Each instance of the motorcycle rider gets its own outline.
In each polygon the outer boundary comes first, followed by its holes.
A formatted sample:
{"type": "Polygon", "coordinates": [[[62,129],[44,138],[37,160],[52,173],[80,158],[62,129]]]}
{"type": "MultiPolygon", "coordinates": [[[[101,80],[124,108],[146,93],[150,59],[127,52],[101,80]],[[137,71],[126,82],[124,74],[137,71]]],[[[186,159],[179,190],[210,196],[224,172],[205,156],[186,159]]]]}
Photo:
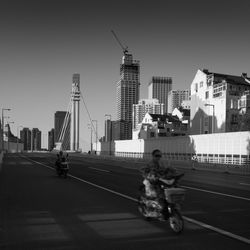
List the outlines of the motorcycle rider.
{"type": "Polygon", "coordinates": [[[63,153],[63,151],[60,151],[57,155],[57,159],[55,164],[58,170],[61,166],[61,162],[65,161],[66,159],[66,158],[63,153]]]}
{"type": "Polygon", "coordinates": [[[146,196],[153,198],[156,198],[162,206],[163,207],[162,214],[165,220],[166,219],[168,218],[167,202],[165,198],[164,190],[160,187],[158,180],[161,178],[163,179],[171,173],[171,174],[175,172],[175,169],[169,166],[166,167],[162,161],[160,160],[162,156],[162,152],[158,149],[156,149],[152,151],[152,159],[147,165],[147,166],[142,168],[141,171],[144,178],[143,185],[144,183],[145,188],[145,192],[146,196]]]}

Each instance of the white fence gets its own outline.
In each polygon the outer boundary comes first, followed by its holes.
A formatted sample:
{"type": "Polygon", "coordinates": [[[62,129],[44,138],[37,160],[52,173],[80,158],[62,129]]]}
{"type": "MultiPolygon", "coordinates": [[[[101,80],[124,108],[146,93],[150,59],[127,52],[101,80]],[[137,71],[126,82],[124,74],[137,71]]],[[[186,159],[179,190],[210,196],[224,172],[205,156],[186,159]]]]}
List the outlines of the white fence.
{"type": "MultiPolygon", "coordinates": [[[[250,131],[244,132],[220,133],[187,136],[169,137],[154,139],[142,140],[144,139],[132,140],[124,140],[109,142],[102,142],[97,144],[97,154],[106,155],[111,155],[124,157],[145,158],[150,157],[152,151],[156,148],[162,150],[164,158],[172,160],[191,160],[193,155],[196,155],[198,162],[205,163],[233,164],[236,165],[245,165],[250,164],[250,131]]],[[[93,148],[96,148],[95,144],[93,148]]]]}

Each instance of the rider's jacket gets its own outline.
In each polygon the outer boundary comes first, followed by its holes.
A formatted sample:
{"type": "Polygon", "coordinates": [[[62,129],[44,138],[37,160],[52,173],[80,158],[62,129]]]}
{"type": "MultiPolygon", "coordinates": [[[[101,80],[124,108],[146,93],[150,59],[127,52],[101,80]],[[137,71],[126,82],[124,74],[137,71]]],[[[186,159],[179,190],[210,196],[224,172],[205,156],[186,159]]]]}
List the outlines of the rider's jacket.
{"type": "Polygon", "coordinates": [[[147,196],[154,197],[161,196],[161,190],[159,186],[157,181],[159,178],[163,178],[163,180],[167,174],[168,176],[168,173],[176,171],[175,170],[175,169],[171,167],[166,167],[163,162],[159,161],[160,162],[154,162],[152,159],[147,165],[147,166],[142,168],[141,171],[144,178],[143,183],[145,187],[145,191],[147,196]]]}

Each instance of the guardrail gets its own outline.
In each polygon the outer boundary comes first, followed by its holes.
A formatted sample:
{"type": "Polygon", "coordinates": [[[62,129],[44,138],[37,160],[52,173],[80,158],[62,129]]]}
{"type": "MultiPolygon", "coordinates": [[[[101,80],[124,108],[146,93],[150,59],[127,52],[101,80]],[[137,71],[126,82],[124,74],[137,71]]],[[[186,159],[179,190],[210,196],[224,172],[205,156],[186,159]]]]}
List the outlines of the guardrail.
{"type": "MultiPolygon", "coordinates": [[[[233,164],[217,163],[205,161],[203,162],[199,161],[199,159],[193,160],[189,157],[184,157],[181,159],[172,158],[168,158],[166,154],[163,154],[162,161],[164,161],[166,166],[172,166],[176,168],[198,170],[204,170],[225,173],[229,173],[245,175],[250,175],[250,164],[241,164],[243,165],[233,164]]],[[[103,154],[98,154],[98,151],[97,154],[84,154],[84,156],[91,158],[95,158],[107,160],[114,160],[122,162],[129,162],[127,161],[138,163],[142,163],[138,165],[136,164],[135,165],[131,164],[133,168],[138,168],[142,166],[138,166],[144,164],[150,161],[152,157],[150,153],[146,154],[130,153],[125,154],[121,152],[115,155],[103,154]]],[[[83,154],[78,154],[79,156],[83,156],[83,154]]]]}

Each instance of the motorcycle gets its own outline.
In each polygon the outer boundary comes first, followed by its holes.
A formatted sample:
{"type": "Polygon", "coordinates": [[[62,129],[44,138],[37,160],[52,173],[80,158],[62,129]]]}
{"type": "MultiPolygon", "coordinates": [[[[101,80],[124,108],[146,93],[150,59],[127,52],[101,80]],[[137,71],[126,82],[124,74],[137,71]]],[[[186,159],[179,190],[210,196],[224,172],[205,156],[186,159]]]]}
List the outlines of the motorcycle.
{"type": "Polygon", "coordinates": [[[63,157],[62,157],[61,161],[59,160],[57,160],[55,166],[56,164],[56,168],[57,174],[59,177],[62,176],[65,178],[66,178],[69,170],[69,163],[67,158],[63,157]]]}
{"type": "Polygon", "coordinates": [[[148,220],[153,218],[157,219],[161,221],[169,221],[170,228],[176,233],[178,234],[182,232],[184,228],[184,222],[183,218],[181,214],[181,205],[184,200],[185,194],[185,189],[179,188],[177,184],[179,179],[185,174],[180,174],[170,177],[172,178],[165,179],[161,178],[157,178],[154,184],[160,188],[161,198],[157,197],[157,194],[151,193],[148,192],[147,187],[145,180],[144,179],[144,184],[140,186],[139,191],[140,189],[140,194],[138,198],[138,209],[141,214],[148,220]]]}

